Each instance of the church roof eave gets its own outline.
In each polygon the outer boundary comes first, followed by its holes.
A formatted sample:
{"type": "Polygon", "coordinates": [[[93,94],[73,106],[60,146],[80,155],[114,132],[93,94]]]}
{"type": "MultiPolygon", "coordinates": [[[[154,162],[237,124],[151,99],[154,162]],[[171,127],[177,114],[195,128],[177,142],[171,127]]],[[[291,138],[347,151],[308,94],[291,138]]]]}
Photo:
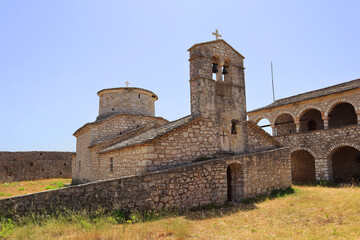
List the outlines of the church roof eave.
{"type": "Polygon", "coordinates": [[[116,151],[125,148],[132,147],[149,143],[153,142],[154,140],[159,138],[188,124],[200,118],[198,117],[194,117],[190,115],[187,116],[169,123],[163,125],[159,127],[151,129],[131,139],[121,142],[102,150],[97,153],[100,154],[116,151]]]}
{"type": "Polygon", "coordinates": [[[299,94],[285,98],[279,99],[272,103],[264,107],[258,108],[247,112],[250,113],[250,114],[264,110],[265,110],[282,106],[294,103],[308,100],[316,98],[344,92],[360,88],[360,78],[358,79],[357,79],[342,83],[324,88],[299,94]]]}

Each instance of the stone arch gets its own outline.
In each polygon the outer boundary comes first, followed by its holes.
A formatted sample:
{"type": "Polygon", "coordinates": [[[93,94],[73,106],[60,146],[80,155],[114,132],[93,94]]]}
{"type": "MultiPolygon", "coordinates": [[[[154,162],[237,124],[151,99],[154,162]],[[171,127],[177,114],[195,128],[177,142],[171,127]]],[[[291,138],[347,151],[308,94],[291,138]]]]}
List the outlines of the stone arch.
{"type": "Polygon", "coordinates": [[[291,153],[293,153],[293,152],[301,150],[309,152],[313,157],[314,155],[314,158],[318,158],[318,154],[316,152],[309,148],[299,146],[291,149],[291,153]]]}
{"type": "Polygon", "coordinates": [[[240,164],[236,163],[232,163],[227,166],[227,200],[231,202],[240,202],[244,197],[244,173],[242,168],[240,164]]]}
{"type": "Polygon", "coordinates": [[[274,114],[271,119],[271,124],[274,125],[275,125],[275,123],[276,119],[281,115],[286,114],[290,115],[295,121],[296,118],[293,112],[285,110],[284,111],[280,111],[274,114]]]}
{"type": "Polygon", "coordinates": [[[294,119],[292,115],[288,113],[283,112],[283,113],[277,116],[274,121],[274,125],[273,126],[275,127],[274,131],[274,135],[280,135],[296,133],[296,127],[294,119]]]}
{"type": "Polygon", "coordinates": [[[333,109],[335,107],[339,104],[342,103],[348,103],[352,105],[354,107],[355,111],[359,109],[359,103],[356,102],[358,101],[354,101],[351,99],[344,98],[341,98],[337,99],[328,103],[327,106],[324,111],[324,114],[327,118],[329,115],[329,114],[333,109]]]}
{"type": "Polygon", "coordinates": [[[328,156],[328,159],[331,164],[332,174],[334,182],[342,182],[346,181],[346,182],[354,180],[360,180],[360,145],[350,143],[346,143],[342,145],[341,144],[337,144],[332,147],[330,152],[328,156]]]}
{"type": "Polygon", "coordinates": [[[328,159],[329,158],[330,158],[333,153],[337,150],[342,147],[351,147],[357,149],[359,152],[360,150],[360,144],[352,143],[354,142],[348,142],[347,141],[343,142],[337,143],[330,147],[326,155],[328,159]]]}
{"type": "Polygon", "coordinates": [[[316,180],[315,163],[315,155],[308,151],[303,149],[299,149],[299,150],[292,151],[291,155],[291,169],[292,181],[295,182],[312,182],[316,180]]]}
{"type": "Polygon", "coordinates": [[[327,113],[329,125],[329,128],[338,127],[356,124],[358,123],[357,118],[356,110],[355,106],[351,102],[345,101],[338,101],[330,107],[328,112],[327,113]]]}
{"type": "Polygon", "coordinates": [[[296,113],[296,116],[300,119],[308,110],[313,109],[318,110],[321,114],[323,111],[324,110],[319,107],[315,105],[304,105],[306,106],[302,106],[296,113]]]}
{"type": "Polygon", "coordinates": [[[257,116],[250,117],[250,120],[254,122],[256,124],[263,119],[267,119],[270,123],[271,125],[271,119],[268,115],[262,114],[261,115],[257,115],[257,116]]]}
{"type": "Polygon", "coordinates": [[[211,59],[212,73],[212,79],[216,81],[222,81],[221,63],[221,60],[219,56],[217,55],[213,55],[211,59]]]}
{"type": "Polygon", "coordinates": [[[307,109],[303,110],[299,116],[300,128],[300,132],[305,132],[313,130],[324,129],[324,122],[322,118],[322,114],[320,110],[315,108],[305,108],[307,109]]]}
{"type": "Polygon", "coordinates": [[[270,120],[267,118],[265,117],[258,120],[256,124],[260,127],[265,131],[271,135],[273,135],[273,132],[270,120]]]}

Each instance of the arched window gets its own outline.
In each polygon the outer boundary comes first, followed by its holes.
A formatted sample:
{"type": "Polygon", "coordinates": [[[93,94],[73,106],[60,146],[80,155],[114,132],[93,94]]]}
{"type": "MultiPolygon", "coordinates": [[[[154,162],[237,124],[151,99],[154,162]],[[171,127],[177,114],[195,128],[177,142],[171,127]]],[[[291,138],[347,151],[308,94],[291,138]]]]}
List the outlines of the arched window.
{"type": "Polygon", "coordinates": [[[329,115],[329,128],[339,127],[348,125],[357,124],[357,116],[354,107],[350,103],[346,103],[344,102],[335,106],[332,110],[329,115]]]}

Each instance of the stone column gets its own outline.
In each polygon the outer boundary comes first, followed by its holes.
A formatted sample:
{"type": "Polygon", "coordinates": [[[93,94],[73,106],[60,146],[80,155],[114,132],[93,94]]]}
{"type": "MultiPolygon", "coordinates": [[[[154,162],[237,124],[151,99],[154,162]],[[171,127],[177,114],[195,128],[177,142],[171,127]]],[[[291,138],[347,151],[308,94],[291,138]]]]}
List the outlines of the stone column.
{"type": "Polygon", "coordinates": [[[294,122],[296,126],[296,133],[299,133],[300,131],[300,122],[299,118],[295,118],[294,122]]]}
{"type": "Polygon", "coordinates": [[[324,129],[328,129],[329,125],[328,127],[328,122],[329,118],[326,116],[322,116],[322,118],[324,125],[324,129]]]}
{"type": "Polygon", "coordinates": [[[323,158],[320,159],[316,158],[315,158],[315,168],[316,180],[323,180],[332,181],[332,168],[331,159],[323,158]]]}
{"type": "Polygon", "coordinates": [[[357,116],[357,121],[359,125],[360,123],[360,110],[356,112],[357,116]]]}

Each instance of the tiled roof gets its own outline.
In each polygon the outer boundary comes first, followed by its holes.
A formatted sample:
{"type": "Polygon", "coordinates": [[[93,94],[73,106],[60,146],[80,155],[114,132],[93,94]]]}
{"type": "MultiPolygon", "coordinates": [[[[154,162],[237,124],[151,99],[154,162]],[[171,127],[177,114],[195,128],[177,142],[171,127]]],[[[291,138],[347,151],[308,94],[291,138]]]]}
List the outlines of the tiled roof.
{"type": "Polygon", "coordinates": [[[102,153],[109,152],[123,148],[137,145],[151,142],[155,139],[160,137],[180,127],[185,125],[194,120],[196,119],[191,117],[191,115],[185,117],[169,123],[156,128],[151,129],[135,137],[116,144],[109,147],[99,152],[102,153]]]}
{"type": "Polygon", "coordinates": [[[315,98],[343,92],[358,88],[360,88],[360,79],[356,79],[354,80],[335,85],[317,90],[304,93],[296,95],[290,97],[277,100],[271,104],[264,107],[249,111],[249,113],[258,111],[268,109],[285,105],[293,103],[307,100],[315,98]]]}

